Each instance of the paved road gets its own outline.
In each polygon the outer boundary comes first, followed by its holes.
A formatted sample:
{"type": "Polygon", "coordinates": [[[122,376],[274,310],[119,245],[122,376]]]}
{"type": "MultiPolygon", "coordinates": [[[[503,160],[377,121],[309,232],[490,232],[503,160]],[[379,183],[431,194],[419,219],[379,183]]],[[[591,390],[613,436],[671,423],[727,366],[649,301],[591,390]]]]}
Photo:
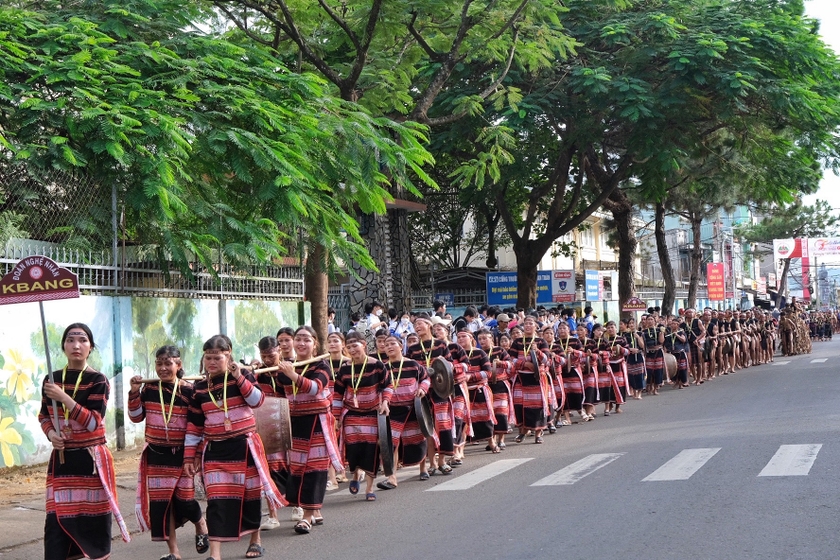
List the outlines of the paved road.
{"type": "MultiPolygon", "coordinates": [[[[662,559],[827,559],[834,556],[840,504],[840,443],[836,434],[840,428],[838,359],[840,338],[815,345],[812,355],[784,358],[685,390],[664,390],[661,395],[629,403],[623,414],[562,428],[542,445],[510,443],[500,456],[483,452],[483,445],[468,447],[466,464],[449,477],[436,476],[427,482],[418,481],[416,468],[400,470],[401,485],[395,490],[378,493],[378,502],[368,503],[342,489],[329,493],[324,510],[326,523],[307,536],[294,535],[291,521],[278,530],[262,535],[268,558],[421,559],[591,558],[662,559]]],[[[113,559],[158,558],[166,549],[145,535],[135,535],[132,544],[115,543],[113,559]]],[[[32,544],[0,555],[4,559],[41,557],[41,544],[32,544]]],[[[247,542],[223,545],[224,558],[243,558],[247,542]]],[[[202,558],[189,547],[188,530],[183,537],[184,560],[202,558]]]]}

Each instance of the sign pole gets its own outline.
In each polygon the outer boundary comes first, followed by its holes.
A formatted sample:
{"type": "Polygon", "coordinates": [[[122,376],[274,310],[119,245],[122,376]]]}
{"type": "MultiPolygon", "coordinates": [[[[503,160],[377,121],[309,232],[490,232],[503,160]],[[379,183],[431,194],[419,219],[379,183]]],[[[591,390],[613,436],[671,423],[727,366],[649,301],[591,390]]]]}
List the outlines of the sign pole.
{"type": "MultiPolygon", "coordinates": [[[[43,301],[39,301],[39,306],[46,361],[49,382],[54,384],[53,368],[52,368],[44,309],[43,301]]],[[[52,398],[53,422],[55,431],[60,435],[61,431],[58,413],[58,403],[52,398]]],[[[59,458],[60,464],[64,464],[64,454],[62,449],[59,453],[59,458]]]]}

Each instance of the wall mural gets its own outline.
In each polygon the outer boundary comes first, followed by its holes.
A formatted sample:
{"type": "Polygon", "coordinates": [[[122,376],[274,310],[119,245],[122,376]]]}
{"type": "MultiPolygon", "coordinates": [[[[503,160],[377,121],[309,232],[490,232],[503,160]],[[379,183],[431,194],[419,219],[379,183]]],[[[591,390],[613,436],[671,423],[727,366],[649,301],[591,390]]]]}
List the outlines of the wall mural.
{"type": "MultiPolygon", "coordinates": [[[[82,321],[92,328],[96,348],[89,360],[89,365],[105,374],[112,386],[106,419],[108,444],[114,446],[116,439],[116,417],[120,416],[124,424],[126,447],[142,444],[143,424],[134,424],[128,418],[124,407],[127,402],[128,379],[134,375],[154,376],[154,351],[162,345],[173,344],[181,349],[185,372],[189,375],[199,374],[198,363],[203,341],[223,330],[220,326],[219,300],[82,296],[81,298],[44,302],[51,361],[54,370],[60,370],[66,363],[60,344],[61,335],[68,324],[82,321]],[[121,372],[115,372],[115,331],[118,335],[122,354],[121,372]],[[117,381],[122,382],[122,399],[115,394],[117,381]]],[[[41,389],[47,370],[38,303],[0,306],[0,445],[0,468],[42,463],[48,460],[51,448],[38,423],[41,389]]],[[[281,326],[298,326],[298,302],[225,300],[226,331],[233,341],[237,360],[258,356],[255,345],[261,336],[274,335],[281,326]]],[[[308,304],[305,317],[310,322],[308,304]]]]}

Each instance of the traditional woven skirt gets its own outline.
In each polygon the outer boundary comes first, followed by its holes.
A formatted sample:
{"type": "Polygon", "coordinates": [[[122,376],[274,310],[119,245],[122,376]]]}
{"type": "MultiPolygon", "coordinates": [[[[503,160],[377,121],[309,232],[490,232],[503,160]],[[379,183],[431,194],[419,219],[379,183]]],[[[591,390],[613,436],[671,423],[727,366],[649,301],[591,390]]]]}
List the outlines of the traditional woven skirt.
{"type": "Polygon", "coordinates": [[[390,419],[394,449],[398,450],[399,461],[405,466],[417,465],[426,459],[427,451],[427,441],[420,428],[413,404],[405,406],[393,404],[390,408],[390,419]]]}
{"type": "Polygon", "coordinates": [[[584,386],[582,380],[582,376],[574,369],[570,369],[569,373],[564,373],[562,377],[566,397],[564,403],[563,410],[578,411],[583,408],[584,396],[584,386]]]}
{"type": "Polygon", "coordinates": [[[455,424],[453,411],[452,398],[441,399],[433,390],[429,395],[432,401],[432,406],[435,419],[435,428],[439,439],[438,452],[443,455],[448,456],[454,455],[454,448],[455,442],[454,435],[454,428],[455,424]]]}
{"type": "Polygon", "coordinates": [[[533,374],[526,374],[520,373],[519,376],[513,387],[513,396],[514,408],[517,424],[521,427],[529,429],[541,429],[546,427],[547,420],[544,407],[543,395],[540,385],[536,384],[523,385],[521,379],[526,375],[533,379],[533,374]]]}
{"type": "Polygon", "coordinates": [[[490,439],[494,433],[495,416],[493,408],[492,394],[488,388],[482,387],[469,390],[470,406],[470,415],[473,433],[472,439],[475,441],[490,439]],[[488,402],[488,395],[491,397],[488,402]]]}
{"type": "Polygon", "coordinates": [[[61,560],[84,557],[95,559],[107,558],[110,554],[111,544],[112,511],[100,477],[96,473],[92,457],[87,448],[64,450],[65,462],[61,465],[55,451],[51,454],[47,472],[46,516],[44,542],[44,559],[49,560],[61,560]]]}
{"type": "Polygon", "coordinates": [[[175,520],[176,527],[180,527],[188,522],[197,523],[201,520],[202,514],[200,506],[195,499],[194,478],[183,474],[184,447],[171,447],[148,444],[141,455],[136,506],[136,512],[141,523],[141,528],[150,530],[152,541],[166,541],[169,537],[169,519],[171,513],[175,520]]]}
{"type": "Polygon", "coordinates": [[[622,363],[614,363],[610,362],[609,366],[612,376],[608,372],[599,376],[599,390],[602,402],[614,403],[626,400],[626,381],[624,377],[624,372],[622,367],[622,363]],[[602,376],[607,381],[606,385],[602,385],[602,376]],[[620,394],[620,400],[616,394],[616,389],[620,394]],[[615,385],[613,385],[613,377],[615,380],[615,385]]]}
{"type": "Polygon", "coordinates": [[[685,351],[680,351],[673,354],[677,360],[677,370],[676,377],[677,381],[684,384],[688,382],[688,362],[687,355],[685,351]]]}
{"type": "Polygon", "coordinates": [[[584,404],[589,405],[593,405],[600,402],[600,397],[598,389],[598,377],[595,372],[594,367],[590,365],[589,371],[590,372],[584,375],[584,404]]]}
{"type": "Polygon", "coordinates": [[[460,445],[464,443],[469,431],[470,416],[465,397],[462,390],[461,385],[455,386],[455,393],[452,398],[452,408],[454,417],[455,435],[455,444],[460,445]]]}
{"type": "Polygon", "coordinates": [[[371,476],[375,476],[378,470],[379,464],[378,427],[377,410],[364,412],[348,411],[343,418],[342,425],[344,441],[344,454],[351,473],[360,468],[371,476]]]}
{"type": "MultiPolygon", "coordinates": [[[[330,455],[319,413],[291,417],[292,445],[288,453],[290,470],[285,496],[289,503],[305,509],[317,510],[322,507],[326,489],[328,468],[330,464],[330,455]]],[[[331,433],[334,428],[330,425],[326,427],[331,433]]],[[[333,450],[336,443],[332,440],[333,450]]]]}
{"type": "Polygon", "coordinates": [[[256,465],[249,449],[246,436],[239,436],[226,440],[208,442],[203,455],[203,475],[207,499],[206,518],[210,541],[237,541],[243,536],[259,530],[261,518],[261,498],[262,488],[256,465]]]}
{"type": "Polygon", "coordinates": [[[509,384],[505,381],[497,381],[489,384],[493,397],[493,409],[496,422],[494,429],[494,435],[506,434],[510,427],[510,413],[511,409],[510,390],[509,384]]]}
{"type": "Polygon", "coordinates": [[[664,354],[661,348],[652,352],[646,353],[645,358],[647,377],[647,383],[650,385],[660,386],[663,382],[664,374],[664,354]]]}
{"type": "Polygon", "coordinates": [[[627,363],[627,373],[628,383],[631,389],[636,390],[644,390],[646,386],[646,371],[644,359],[640,359],[637,363],[627,363]]]}

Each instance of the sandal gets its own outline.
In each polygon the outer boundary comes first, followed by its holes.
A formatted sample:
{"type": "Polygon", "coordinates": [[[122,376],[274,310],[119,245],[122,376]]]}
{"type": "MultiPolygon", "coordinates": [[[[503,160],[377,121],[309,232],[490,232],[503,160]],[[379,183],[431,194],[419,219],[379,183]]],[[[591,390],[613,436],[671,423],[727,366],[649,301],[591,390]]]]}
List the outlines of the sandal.
{"type": "Polygon", "coordinates": [[[494,446],[496,447],[492,448],[492,453],[495,454],[501,453],[501,448],[498,446],[494,446]]]}
{"type": "Polygon", "coordinates": [[[349,484],[349,492],[353,495],[354,495],[358,494],[360,487],[360,482],[357,480],[352,480],[349,484]]]}
{"type": "Polygon", "coordinates": [[[159,560],[182,560],[171,553],[164,556],[161,556],[159,560]]]}
{"type": "Polygon", "coordinates": [[[195,549],[199,554],[203,554],[209,550],[209,534],[200,534],[195,536],[195,549]]]}
{"type": "Polygon", "coordinates": [[[388,490],[396,488],[398,486],[389,481],[390,480],[386,480],[380,482],[376,484],[377,488],[381,489],[382,490],[388,490]]]}
{"type": "Polygon", "coordinates": [[[248,558],[257,558],[262,557],[266,550],[259,544],[255,543],[251,543],[247,549],[245,557],[248,558]]]}
{"type": "Polygon", "coordinates": [[[307,520],[303,519],[297,523],[294,527],[294,531],[298,534],[309,534],[311,529],[311,524],[307,520]]]}
{"type": "Polygon", "coordinates": [[[376,494],[372,492],[366,494],[365,499],[366,501],[371,502],[376,501],[376,494]]]}
{"type": "Polygon", "coordinates": [[[451,467],[458,467],[464,464],[462,459],[459,459],[455,458],[457,459],[452,459],[449,463],[451,467]]]}
{"type": "Polygon", "coordinates": [[[515,439],[514,441],[517,443],[521,443],[524,439],[525,438],[525,434],[524,433],[520,433],[515,439]]]}
{"type": "Polygon", "coordinates": [[[535,444],[542,444],[543,442],[543,438],[540,436],[536,436],[535,439],[535,444]]]}
{"type": "Polygon", "coordinates": [[[422,481],[429,480],[430,476],[430,473],[428,472],[421,472],[418,479],[422,481]]]}
{"type": "Polygon", "coordinates": [[[322,516],[318,517],[314,517],[314,515],[312,520],[314,525],[323,525],[324,523],[324,517],[322,516]]]}
{"type": "Polygon", "coordinates": [[[443,465],[438,467],[439,472],[444,475],[448,475],[452,473],[453,468],[449,465],[444,463],[443,465]]]}

